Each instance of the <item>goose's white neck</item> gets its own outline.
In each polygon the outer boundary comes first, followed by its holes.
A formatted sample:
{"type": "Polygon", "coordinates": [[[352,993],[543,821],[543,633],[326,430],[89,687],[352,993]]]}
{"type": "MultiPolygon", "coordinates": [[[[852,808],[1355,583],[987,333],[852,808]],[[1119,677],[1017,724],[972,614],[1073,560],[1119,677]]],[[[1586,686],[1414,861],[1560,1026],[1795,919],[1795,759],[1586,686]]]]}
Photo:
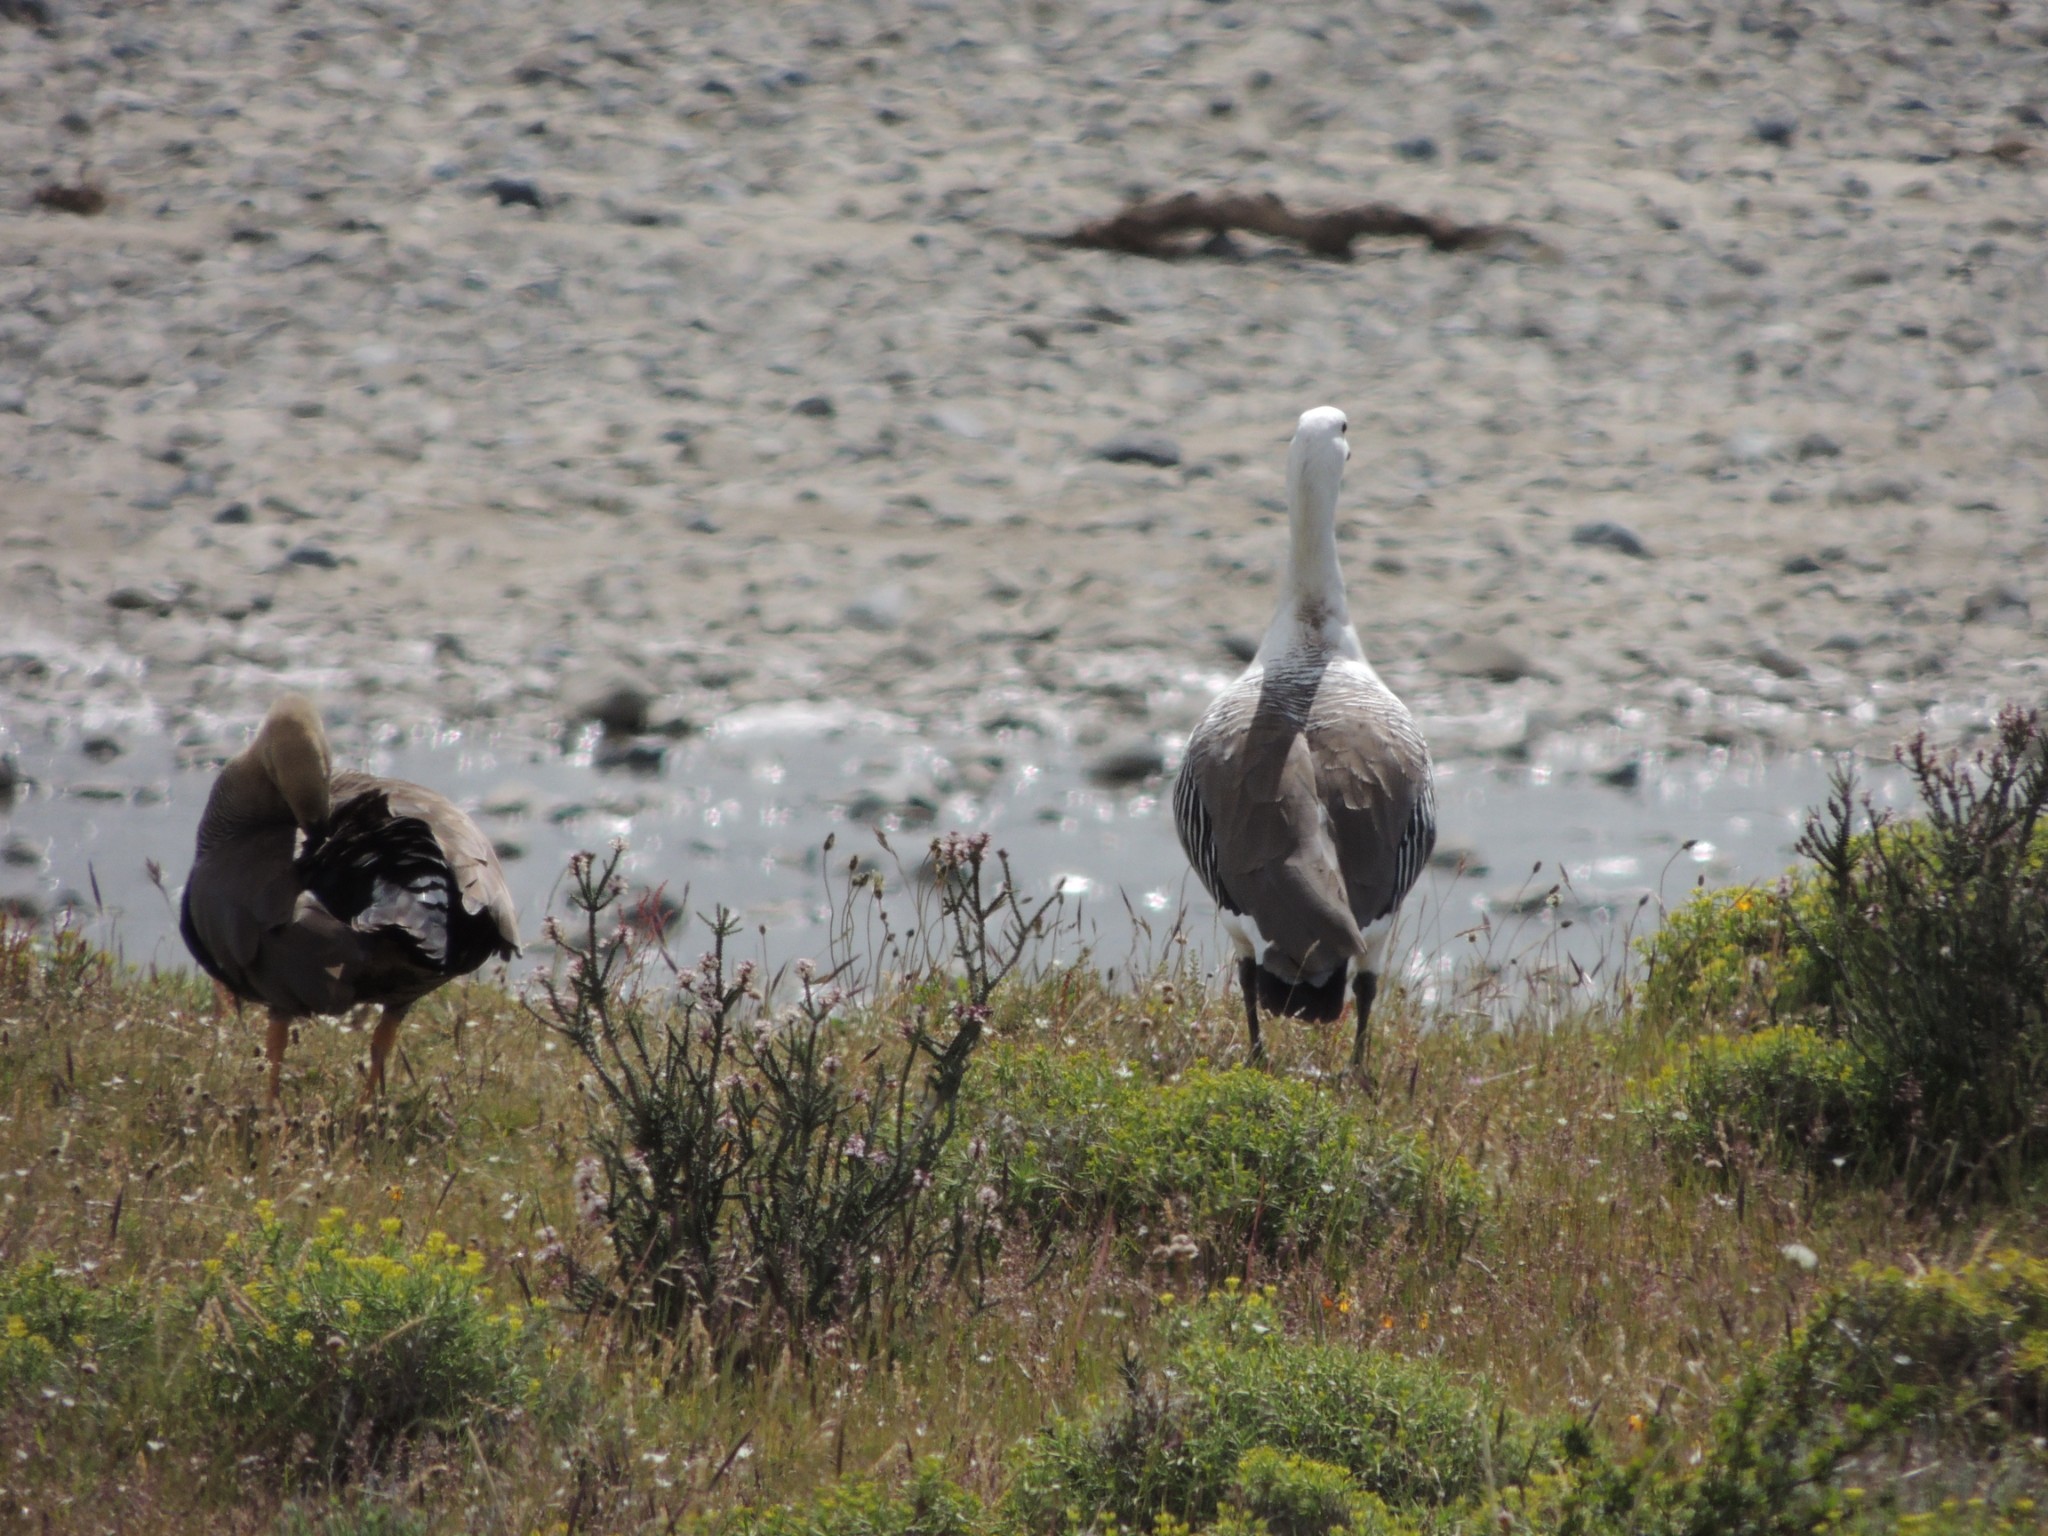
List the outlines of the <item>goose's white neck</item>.
{"type": "Polygon", "coordinates": [[[1363,660],[1363,653],[1350,617],[1336,545],[1336,502],[1344,464],[1343,455],[1305,451],[1316,446],[1297,440],[1290,452],[1287,469],[1290,540],[1279,605],[1252,665],[1260,666],[1291,652],[1308,651],[1363,660]]]}

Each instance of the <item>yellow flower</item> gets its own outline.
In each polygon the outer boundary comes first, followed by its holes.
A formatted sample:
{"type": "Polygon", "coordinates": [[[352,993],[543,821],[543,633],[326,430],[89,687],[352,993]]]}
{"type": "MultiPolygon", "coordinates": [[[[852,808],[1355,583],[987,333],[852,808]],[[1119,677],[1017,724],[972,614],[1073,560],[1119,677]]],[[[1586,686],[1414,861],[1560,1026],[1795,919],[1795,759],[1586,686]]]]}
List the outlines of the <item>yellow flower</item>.
{"type": "Polygon", "coordinates": [[[343,1300],[342,1309],[346,1315],[352,1318],[358,1316],[362,1310],[361,1303],[353,1298],[343,1300]]]}
{"type": "Polygon", "coordinates": [[[210,1275],[218,1274],[223,1267],[221,1259],[215,1258],[207,1258],[203,1263],[204,1272],[210,1275]]]}
{"type": "Polygon", "coordinates": [[[396,1216],[382,1219],[379,1224],[381,1229],[386,1236],[396,1237],[402,1228],[402,1221],[396,1216]]]}
{"type": "Polygon", "coordinates": [[[294,1334],[294,1342],[301,1348],[312,1346],[314,1336],[309,1330],[301,1329],[294,1334]]]}
{"type": "Polygon", "coordinates": [[[6,1334],[9,1339],[16,1339],[26,1337],[29,1331],[28,1325],[24,1316],[18,1314],[9,1316],[6,1322],[6,1334]]]}
{"type": "Polygon", "coordinates": [[[287,1289],[285,1298],[287,1305],[295,1307],[300,1306],[303,1301],[302,1293],[296,1288],[287,1289]]]}

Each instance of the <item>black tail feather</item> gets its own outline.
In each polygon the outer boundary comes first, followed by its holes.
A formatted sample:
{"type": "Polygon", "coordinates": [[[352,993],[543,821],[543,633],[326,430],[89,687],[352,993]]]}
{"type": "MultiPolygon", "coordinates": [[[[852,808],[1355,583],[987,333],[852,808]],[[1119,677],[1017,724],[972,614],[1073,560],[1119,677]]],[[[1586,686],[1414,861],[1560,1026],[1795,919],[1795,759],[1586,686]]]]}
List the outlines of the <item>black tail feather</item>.
{"type": "Polygon", "coordinates": [[[1347,968],[1341,967],[1322,983],[1290,982],[1260,966],[1256,975],[1259,1008],[1263,1011],[1313,1023],[1331,1024],[1340,1018],[1348,999],[1347,968]]]}

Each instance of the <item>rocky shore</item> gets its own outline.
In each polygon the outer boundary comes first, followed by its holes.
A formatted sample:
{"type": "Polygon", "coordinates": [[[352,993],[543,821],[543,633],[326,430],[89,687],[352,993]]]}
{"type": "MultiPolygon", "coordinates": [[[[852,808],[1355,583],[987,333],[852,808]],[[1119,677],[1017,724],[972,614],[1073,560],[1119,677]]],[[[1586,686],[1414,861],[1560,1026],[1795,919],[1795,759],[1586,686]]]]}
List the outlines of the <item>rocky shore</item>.
{"type": "Polygon", "coordinates": [[[742,707],[806,699],[895,712],[949,741],[1035,727],[1103,755],[1169,747],[1265,621],[1280,544],[1282,444],[1300,408],[1335,402],[1354,424],[1342,546],[1367,649],[1423,717],[1439,756],[1570,751],[1588,762],[1695,745],[1882,746],[1922,725],[1959,736],[2003,699],[2042,694],[2048,541],[2048,6],[1616,4],[893,3],[730,7],[468,2],[104,7],[53,0],[0,19],[0,718],[14,735],[162,730],[195,756],[220,751],[282,686],[317,691],[343,734],[444,723],[550,736],[570,717],[618,714],[618,738],[689,731],[742,707]],[[1242,238],[1231,255],[1166,262],[1043,242],[1138,195],[1229,187],[1318,207],[1371,199],[1511,227],[1527,238],[1483,252],[1369,241],[1346,263],[1242,238]]]}

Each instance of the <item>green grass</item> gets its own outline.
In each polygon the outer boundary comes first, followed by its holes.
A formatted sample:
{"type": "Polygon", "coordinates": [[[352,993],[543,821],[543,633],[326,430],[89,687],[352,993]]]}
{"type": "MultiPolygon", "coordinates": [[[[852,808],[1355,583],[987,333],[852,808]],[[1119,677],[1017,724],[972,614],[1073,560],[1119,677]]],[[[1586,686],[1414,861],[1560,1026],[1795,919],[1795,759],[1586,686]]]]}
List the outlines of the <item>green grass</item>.
{"type": "MultiPolygon", "coordinates": [[[[1004,983],[992,998],[991,1042],[970,1068],[947,1176],[988,1182],[1001,1237],[984,1259],[851,1328],[825,1328],[737,1362],[589,1300],[574,1278],[610,1262],[605,1227],[578,1215],[577,1165],[590,1154],[582,1065],[511,995],[485,980],[437,993],[408,1023],[388,1105],[358,1127],[362,1031],[309,1023],[291,1048],[282,1128],[264,1120],[260,1019],[222,1015],[192,978],[123,972],[83,949],[0,941],[0,1299],[0,1530],[206,1529],[321,1533],[757,1531],[783,1536],[1011,1536],[1072,1526],[1245,1536],[1385,1531],[1670,1529],[1706,1505],[1702,1479],[1787,1424],[1785,1352],[1805,1321],[1886,1291],[1868,1273],[1983,1275],[1984,1253],[2048,1254],[2043,1202],[2022,1196],[1934,1214],[1882,1179],[1818,1178],[1807,1160],[1756,1155],[1719,1170],[1668,1155],[1671,1133],[1640,1108],[1720,1047],[1622,996],[1538,992],[1507,1014],[1385,998],[1375,1091],[1345,1078],[1345,1030],[1276,1029],[1271,1073],[1246,1068],[1237,1005],[1179,972],[1109,981],[1082,967],[1004,983]],[[430,1336],[440,1342],[401,1376],[394,1414],[384,1351],[430,1336]],[[382,1292],[333,1253],[409,1264],[382,1292]],[[1141,1424],[1173,1426],[1159,1443],[1132,1441],[1141,1424]]],[[[1887,1439],[1830,1465],[1821,1484],[1842,1529],[2022,1530],[2042,1479],[2020,1427],[2038,1320],[2010,1297],[1984,1326],[1912,1321],[1908,1357],[1952,1336],[1974,1340],[1887,1439]],[[1900,1483],[1898,1469],[1938,1443],[1943,1469],[1900,1483]],[[2007,1423],[1985,1440],[1986,1404],[2007,1423]]],[[[870,988],[835,1046],[849,1061],[892,1040],[931,987],[916,978],[870,988]]],[[[1864,1412],[1844,1389],[1785,1432],[1810,1451],[1864,1412]]]]}

